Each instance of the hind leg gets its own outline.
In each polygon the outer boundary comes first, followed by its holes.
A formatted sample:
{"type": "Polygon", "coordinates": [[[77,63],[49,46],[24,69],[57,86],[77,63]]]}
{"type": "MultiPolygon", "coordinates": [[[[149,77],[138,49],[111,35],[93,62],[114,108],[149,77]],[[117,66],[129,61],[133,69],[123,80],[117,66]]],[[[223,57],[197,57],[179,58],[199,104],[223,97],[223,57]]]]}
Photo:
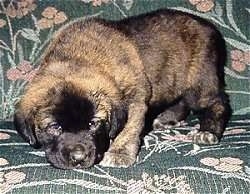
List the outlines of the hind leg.
{"type": "Polygon", "coordinates": [[[157,116],[153,123],[153,129],[156,130],[161,130],[166,129],[177,126],[181,125],[180,122],[186,118],[190,111],[190,110],[187,106],[183,100],[180,101],[167,109],[163,112],[157,116]]]}
{"type": "Polygon", "coordinates": [[[195,106],[196,111],[194,111],[198,116],[200,123],[200,129],[194,132],[189,133],[192,137],[194,143],[201,144],[217,144],[220,140],[221,139],[227,123],[231,112],[231,109],[229,103],[228,98],[224,93],[220,93],[220,94],[202,98],[192,105],[195,106]]]}

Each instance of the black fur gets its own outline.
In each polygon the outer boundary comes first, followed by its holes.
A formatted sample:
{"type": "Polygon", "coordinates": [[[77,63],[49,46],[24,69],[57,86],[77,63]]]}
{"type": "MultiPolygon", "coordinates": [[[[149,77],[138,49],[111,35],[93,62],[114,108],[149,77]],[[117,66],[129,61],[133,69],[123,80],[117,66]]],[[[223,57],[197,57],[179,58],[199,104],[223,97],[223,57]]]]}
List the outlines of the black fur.
{"type": "Polygon", "coordinates": [[[32,147],[37,148],[41,147],[37,140],[37,136],[36,138],[34,123],[33,125],[32,119],[26,118],[25,119],[25,115],[19,110],[21,109],[17,109],[17,110],[14,115],[14,124],[15,128],[25,141],[29,143],[32,147]]]}

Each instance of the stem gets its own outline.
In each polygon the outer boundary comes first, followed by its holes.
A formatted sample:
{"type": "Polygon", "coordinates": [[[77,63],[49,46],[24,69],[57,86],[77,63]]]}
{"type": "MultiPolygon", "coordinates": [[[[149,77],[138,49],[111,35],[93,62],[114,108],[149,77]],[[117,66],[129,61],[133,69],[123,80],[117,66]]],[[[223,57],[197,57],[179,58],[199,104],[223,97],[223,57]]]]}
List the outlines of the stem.
{"type": "MultiPolygon", "coordinates": [[[[12,52],[11,52],[13,56],[13,60],[15,61],[14,45],[13,32],[13,31],[9,16],[6,14],[4,15],[6,16],[9,29],[10,36],[12,47],[12,52]]],[[[3,1],[1,1],[1,6],[4,11],[7,9],[5,7],[3,1]]]]}
{"type": "Polygon", "coordinates": [[[15,94],[15,97],[19,96],[21,91],[27,83],[29,81],[23,81],[22,85],[21,83],[19,87],[18,85],[18,88],[15,94]]]}
{"type": "Polygon", "coordinates": [[[1,55],[0,57],[0,73],[1,73],[0,77],[1,81],[0,79],[1,83],[1,98],[2,112],[1,110],[2,114],[2,118],[1,116],[2,119],[5,117],[4,112],[5,107],[4,102],[5,91],[4,90],[4,82],[5,80],[4,79],[3,70],[1,62],[1,55]]]}
{"type": "Polygon", "coordinates": [[[250,95],[250,92],[244,91],[236,91],[230,90],[226,90],[227,93],[240,94],[250,95]]]}
{"type": "Polygon", "coordinates": [[[13,54],[11,49],[4,46],[0,45],[0,49],[1,47],[4,51],[5,50],[9,51],[13,54]]]}
{"type": "MultiPolygon", "coordinates": [[[[52,34],[54,29],[54,27],[52,26],[48,34],[47,38],[43,43],[38,49],[35,53],[33,57],[34,58],[36,58],[39,54],[49,42],[51,39],[52,34]]],[[[37,60],[33,62],[32,60],[31,63],[32,61],[35,65],[37,63],[39,59],[37,59],[37,60]]]]}
{"type": "Polygon", "coordinates": [[[123,10],[121,10],[121,8],[119,6],[116,2],[116,0],[112,0],[111,2],[112,2],[114,6],[118,9],[123,16],[123,17],[127,17],[127,15],[125,14],[123,10]]]}
{"type": "Polygon", "coordinates": [[[7,19],[7,21],[9,28],[10,37],[12,46],[12,51],[13,59],[15,62],[15,56],[14,47],[16,46],[14,46],[13,31],[9,16],[6,15],[7,19]]]}
{"type": "Polygon", "coordinates": [[[51,165],[48,163],[25,163],[27,164],[22,164],[15,166],[0,167],[0,172],[10,170],[15,170],[23,168],[34,168],[39,167],[37,168],[49,166],[51,165]]]}
{"type": "Polygon", "coordinates": [[[105,177],[106,175],[108,179],[109,178],[111,181],[115,181],[114,182],[127,187],[128,186],[126,182],[122,180],[118,179],[117,178],[112,176],[107,172],[101,168],[96,165],[94,167],[103,173],[104,173],[105,177]]]}
{"type": "Polygon", "coordinates": [[[232,178],[236,178],[241,180],[245,180],[243,181],[250,183],[250,178],[246,175],[247,176],[243,175],[234,173],[224,172],[222,172],[214,170],[209,170],[211,169],[197,167],[189,166],[185,166],[181,167],[174,167],[170,168],[167,170],[168,172],[173,171],[179,171],[183,170],[188,171],[192,171],[204,173],[209,174],[215,175],[219,175],[222,178],[227,179],[232,178]]]}
{"type": "Polygon", "coordinates": [[[238,30],[226,24],[219,16],[214,13],[212,13],[211,16],[213,21],[216,22],[223,27],[233,32],[238,36],[245,40],[247,42],[249,42],[244,35],[241,34],[243,33],[236,31],[238,30]]]}
{"type": "Polygon", "coordinates": [[[13,55],[12,51],[6,43],[2,40],[0,40],[0,43],[3,45],[0,45],[0,49],[1,48],[5,50],[6,50],[10,51],[13,55]]]}
{"type": "Polygon", "coordinates": [[[29,58],[29,61],[33,62],[34,61],[34,57],[37,47],[38,49],[38,44],[39,43],[35,42],[32,48],[31,54],[29,58]]]}
{"type": "MultiPolygon", "coordinates": [[[[35,53],[37,49],[39,44],[37,43],[39,42],[35,42],[32,48],[32,49],[31,53],[29,57],[29,61],[32,61],[33,62],[35,57],[35,53]]],[[[39,37],[40,35],[40,30],[37,24],[37,20],[35,16],[32,14],[31,15],[32,19],[34,23],[35,28],[35,32],[36,32],[39,37]]]]}
{"type": "Polygon", "coordinates": [[[22,82],[19,80],[17,80],[16,83],[16,88],[19,88],[22,82]]]}
{"type": "Polygon", "coordinates": [[[12,82],[9,87],[8,92],[7,90],[6,101],[7,102],[9,103],[5,105],[7,105],[6,116],[6,118],[9,118],[14,111],[13,108],[13,102],[16,98],[12,95],[15,95],[13,94],[15,90],[14,91],[15,86],[15,82],[12,82]]]}
{"type": "Polygon", "coordinates": [[[22,31],[23,30],[18,30],[14,36],[13,41],[13,53],[15,53],[16,49],[16,41],[17,37],[22,31]]]}

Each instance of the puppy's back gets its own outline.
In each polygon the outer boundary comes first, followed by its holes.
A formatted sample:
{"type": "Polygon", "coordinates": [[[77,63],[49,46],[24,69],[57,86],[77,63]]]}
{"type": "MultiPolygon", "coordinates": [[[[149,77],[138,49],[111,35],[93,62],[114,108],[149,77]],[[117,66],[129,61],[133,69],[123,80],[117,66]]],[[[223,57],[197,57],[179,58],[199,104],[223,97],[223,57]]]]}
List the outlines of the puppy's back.
{"type": "Polygon", "coordinates": [[[158,101],[165,99],[169,101],[173,100],[184,93],[188,89],[214,86],[216,91],[218,87],[224,87],[223,71],[223,67],[225,63],[225,45],[221,35],[212,24],[198,17],[182,12],[171,10],[159,10],[151,13],[137,16],[117,22],[98,19],[92,19],[84,21],[79,20],[68,25],[58,32],[46,52],[42,67],[47,70],[50,69],[53,75],[59,73],[64,77],[73,73],[83,73],[92,68],[93,72],[101,71],[110,77],[114,77],[116,82],[124,88],[128,88],[136,82],[141,81],[141,83],[146,82],[143,78],[143,72],[147,74],[152,87],[152,97],[151,102],[158,101]],[[64,66],[53,63],[53,61],[63,61],[64,66]],[[201,83],[209,83],[206,85],[201,83]]]}
{"type": "Polygon", "coordinates": [[[115,26],[127,36],[134,41],[143,62],[145,69],[153,88],[153,96],[152,101],[157,101],[161,98],[166,98],[170,100],[174,99],[179,96],[188,89],[197,87],[198,91],[200,84],[207,82],[207,86],[224,87],[223,66],[224,68],[226,54],[225,43],[220,33],[214,25],[203,19],[193,15],[173,10],[159,10],[154,12],[134,17],[117,22],[115,26]],[[167,92],[167,96],[161,92],[167,92]]]}

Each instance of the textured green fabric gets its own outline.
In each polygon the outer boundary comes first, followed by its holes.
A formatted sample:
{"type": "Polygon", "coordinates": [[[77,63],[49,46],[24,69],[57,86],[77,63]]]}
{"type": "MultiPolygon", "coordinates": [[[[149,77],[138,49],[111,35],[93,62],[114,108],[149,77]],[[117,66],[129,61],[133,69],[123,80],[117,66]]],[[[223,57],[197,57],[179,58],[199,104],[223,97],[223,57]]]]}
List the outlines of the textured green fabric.
{"type": "Polygon", "coordinates": [[[105,193],[128,193],[132,194],[137,193],[198,193],[229,193],[233,194],[240,193],[249,193],[250,183],[250,160],[249,156],[250,142],[250,120],[238,118],[234,118],[231,122],[220,145],[208,146],[199,146],[191,143],[186,134],[188,130],[199,127],[196,120],[190,121],[188,126],[178,128],[164,131],[155,131],[146,136],[136,164],[129,168],[107,168],[96,165],[90,169],[76,170],[59,170],[52,167],[47,163],[43,152],[33,149],[20,138],[12,128],[12,123],[0,123],[0,190],[4,193],[12,190],[13,193],[105,193]]]}
{"type": "Polygon", "coordinates": [[[250,0],[244,0],[114,0],[83,0],[79,1],[61,0],[42,0],[38,1],[28,0],[0,0],[0,120],[3,120],[0,124],[0,193],[106,193],[240,193],[249,193],[250,183],[250,160],[249,156],[250,132],[250,14],[250,0]],[[189,130],[198,128],[197,121],[191,119],[186,126],[164,131],[155,131],[146,136],[136,164],[126,169],[101,167],[97,165],[89,169],[79,170],[59,170],[52,167],[45,160],[44,153],[33,149],[20,138],[13,129],[11,121],[14,109],[14,105],[22,93],[24,86],[33,78],[38,66],[37,62],[43,50],[49,42],[51,36],[60,26],[80,17],[99,17],[117,20],[126,17],[155,10],[161,8],[172,8],[195,14],[207,19],[216,25],[226,40],[228,52],[228,62],[225,68],[227,89],[235,116],[231,120],[221,144],[213,146],[199,146],[191,143],[186,134],[189,130]]]}

